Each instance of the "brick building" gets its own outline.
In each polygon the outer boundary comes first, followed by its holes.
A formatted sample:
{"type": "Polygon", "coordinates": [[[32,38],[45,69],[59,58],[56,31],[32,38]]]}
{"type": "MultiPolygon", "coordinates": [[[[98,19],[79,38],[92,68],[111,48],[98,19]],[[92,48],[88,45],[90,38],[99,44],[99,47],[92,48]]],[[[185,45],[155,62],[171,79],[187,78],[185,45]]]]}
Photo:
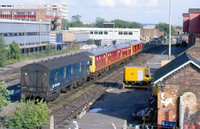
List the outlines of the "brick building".
{"type": "Polygon", "coordinates": [[[188,13],[183,13],[183,32],[185,32],[189,33],[188,43],[191,44],[200,39],[200,8],[191,8],[188,13]]]}
{"type": "Polygon", "coordinates": [[[58,10],[49,10],[42,6],[43,7],[39,6],[20,6],[12,5],[4,7],[2,4],[0,7],[0,19],[20,20],[25,21],[32,21],[43,22],[47,22],[51,23],[51,30],[61,30],[61,20],[62,12],[58,10]]]}
{"type": "Polygon", "coordinates": [[[147,38],[153,37],[151,38],[155,37],[159,37],[163,35],[164,37],[164,32],[160,32],[160,30],[159,29],[149,28],[142,28],[140,31],[140,36],[143,37],[149,37],[147,38]]]}
{"type": "Polygon", "coordinates": [[[158,126],[161,127],[162,123],[162,121],[171,121],[176,122],[177,126],[181,127],[185,126],[189,126],[188,124],[189,122],[192,126],[192,122],[197,128],[198,124],[198,120],[200,104],[200,62],[187,53],[184,53],[164,66],[157,70],[156,74],[155,75],[154,86],[158,86],[157,90],[158,90],[157,96],[158,118],[158,126]],[[184,126],[183,123],[186,123],[184,126]]]}

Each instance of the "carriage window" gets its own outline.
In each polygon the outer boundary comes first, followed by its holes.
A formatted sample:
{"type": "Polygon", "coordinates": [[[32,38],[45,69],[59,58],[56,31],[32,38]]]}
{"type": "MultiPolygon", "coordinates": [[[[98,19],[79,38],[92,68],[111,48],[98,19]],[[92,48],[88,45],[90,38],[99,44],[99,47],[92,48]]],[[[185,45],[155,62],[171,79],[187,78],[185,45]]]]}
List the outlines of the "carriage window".
{"type": "Polygon", "coordinates": [[[99,57],[99,64],[101,64],[101,57],[99,57]]]}
{"type": "Polygon", "coordinates": [[[73,74],[73,66],[71,66],[71,74],[73,74]]]}
{"type": "Polygon", "coordinates": [[[66,78],[66,68],[64,68],[63,73],[63,78],[66,78]]]}
{"type": "Polygon", "coordinates": [[[55,81],[57,81],[57,72],[55,72],[55,81]]]}
{"type": "Polygon", "coordinates": [[[98,56],[97,58],[97,66],[98,64],[98,56]]]}
{"type": "Polygon", "coordinates": [[[79,72],[81,72],[81,64],[80,62],[79,72]]]}

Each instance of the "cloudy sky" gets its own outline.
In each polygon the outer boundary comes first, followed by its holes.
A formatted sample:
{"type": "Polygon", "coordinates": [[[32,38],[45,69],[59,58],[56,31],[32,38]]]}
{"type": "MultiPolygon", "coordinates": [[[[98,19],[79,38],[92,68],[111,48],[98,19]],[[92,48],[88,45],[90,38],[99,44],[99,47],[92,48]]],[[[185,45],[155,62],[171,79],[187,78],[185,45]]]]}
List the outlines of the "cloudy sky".
{"type": "MultiPolygon", "coordinates": [[[[56,3],[64,3],[68,4],[68,14],[69,20],[71,20],[71,16],[76,15],[78,15],[77,14],[82,16],[81,20],[85,22],[94,22],[97,16],[109,21],[115,19],[121,19],[127,21],[134,21],[142,23],[151,23],[156,24],[160,22],[170,23],[169,22],[169,0],[1,0],[0,4],[35,4],[56,3]]],[[[171,0],[172,2],[172,20],[171,20],[173,25],[182,25],[182,13],[187,13],[189,8],[200,8],[200,0],[171,0]]]]}

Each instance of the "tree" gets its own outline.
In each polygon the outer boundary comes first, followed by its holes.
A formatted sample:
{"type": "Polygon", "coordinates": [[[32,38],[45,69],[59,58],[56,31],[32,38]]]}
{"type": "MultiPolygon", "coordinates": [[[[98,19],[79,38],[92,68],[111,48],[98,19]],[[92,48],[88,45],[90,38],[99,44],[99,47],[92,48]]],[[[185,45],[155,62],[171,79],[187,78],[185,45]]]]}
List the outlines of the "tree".
{"type": "Polygon", "coordinates": [[[80,18],[83,16],[78,15],[74,15],[71,17],[72,21],[80,21],[80,18]]]}
{"type": "Polygon", "coordinates": [[[67,22],[69,21],[63,18],[62,19],[62,30],[67,30],[69,28],[70,22],[67,22]]]}
{"type": "Polygon", "coordinates": [[[6,121],[5,119],[4,125],[9,128],[34,128],[39,127],[39,126],[48,124],[48,120],[49,118],[48,113],[50,113],[50,111],[47,106],[46,103],[43,102],[43,100],[39,101],[40,100],[36,100],[36,102],[32,100],[28,100],[26,103],[24,97],[23,96],[19,103],[15,104],[15,105],[13,108],[14,112],[8,115],[6,121]]]}
{"type": "Polygon", "coordinates": [[[3,81],[4,82],[0,82],[0,112],[4,111],[3,110],[2,107],[5,106],[7,106],[9,103],[9,99],[11,98],[5,96],[9,94],[13,91],[11,91],[7,90],[7,86],[5,82],[3,81]]]}
{"type": "Polygon", "coordinates": [[[142,23],[134,22],[130,22],[130,24],[129,28],[142,28],[144,27],[140,24],[142,23]]]}
{"type": "Polygon", "coordinates": [[[88,40],[88,45],[90,45],[94,44],[94,41],[91,39],[88,40]]]}
{"type": "MultiPolygon", "coordinates": [[[[169,24],[164,23],[160,23],[156,25],[156,29],[160,29],[159,30],[164,32],[164,36],[170,35],[169,34],[169,24]]],[[[171,27],[171,34],[174,35],[175,31],[174,27],[172,25],[171,27]]]]}
{"type": "Polygon", "coordinates": [[[16,60],[20,61],[21,53],[21,51],[18,45],[14,40],[9,46],[10,48],[11,57],[12,59],[16,59],[16,60]]]}
{"type": "Polygon", "coordinates": [[[45,45],[45,51],[46,55],[49,55],[50,51],[50,45],[45,45]]]}
{"type": "Polygon", "coordinates": [[[103,18],[97,17],[95,21],[96,28],[97,27],[101,28],[104,27],[105,20],[103,18]]]}
{"type": "Polygon", "coordinates": [[[3,66],[5,62],[6,58],[7,60],[7,56],[8,50],[6,48],[6,46],[3,36],[0,36],[0,66],[3,66]]]}

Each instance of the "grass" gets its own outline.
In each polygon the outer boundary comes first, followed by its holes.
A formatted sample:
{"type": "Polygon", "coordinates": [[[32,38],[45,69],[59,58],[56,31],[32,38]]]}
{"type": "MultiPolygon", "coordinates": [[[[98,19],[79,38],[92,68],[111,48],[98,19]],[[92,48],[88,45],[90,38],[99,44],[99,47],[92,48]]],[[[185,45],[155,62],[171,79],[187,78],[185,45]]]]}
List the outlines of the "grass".
{"type": "Polygon", "coordinates": [[[28,55],[21,56],[20,61],[15,59],[7,59],[4,64],[6,65],[11,64],[17,62],[30,60],[35,58],[44,57],[46,56],[59,54],[64,53],[78,51],[80,50],[79,47],[73,47],[73,48],[66,50],[60,50],[49,52],[48,54],[46,53],[39,53],[28,55]]]}

